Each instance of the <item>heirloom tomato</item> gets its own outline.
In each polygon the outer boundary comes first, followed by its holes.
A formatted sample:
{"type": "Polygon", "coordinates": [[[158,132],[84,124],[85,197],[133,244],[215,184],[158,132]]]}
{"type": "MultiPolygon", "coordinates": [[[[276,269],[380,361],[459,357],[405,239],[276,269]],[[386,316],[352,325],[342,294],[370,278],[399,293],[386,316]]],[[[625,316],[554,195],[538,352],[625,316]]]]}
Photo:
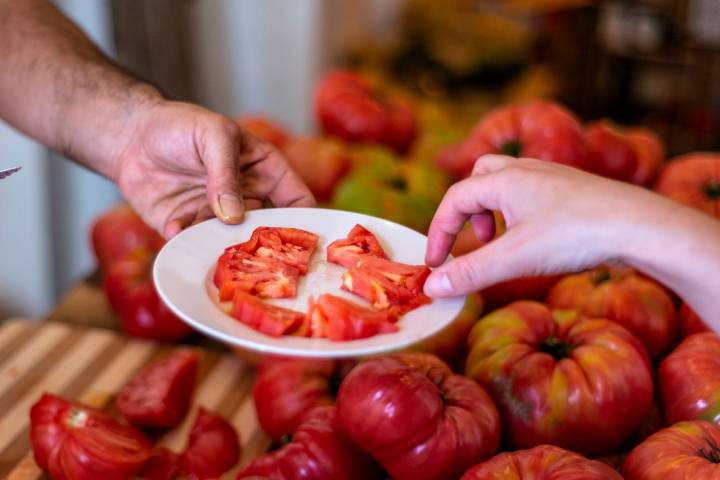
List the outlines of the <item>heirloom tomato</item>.
{"type": "Polygon", "coordinates": [[[339,141],[335,139],[316,137],[296,137],[289,141],[284,149],[285,156],[289,164],[305,183],[319,202],[327,202],[331,199],[336,187],[349,171],[351,166],[351,160],[345,146],[339,141]]]}
{"type": "Polygon", "coordinates": [[[218,478],[237,463],[240,457],[241,448],[237,433],[232,425],[223,418],[216,414],[200,407],[190,433],[187,446],[178,458],[178,465],[181,472],[194,478],[203,479],[218,478]]]}
{"type": "Polygon", "coordinates": [[[278,480],[369,480],[382,478],[376,465],[369,456],[354,445],[341,431],[338,424],[336,407],[332,406],[320,406],[311,411],[292,436],[291,441],[277,450],[268,453],[254,460],[240,471],[237,477],[238,480],[256,477],[278,480]]]}
{"type": "Polygon", "coordinates": [[[342,275],[342,288],[363,298],[372,304],[376,308],[390,311],[394,315],[399,316],[415,308],[431,302],[430,298],[423,293],[424,284],[430,273],[430,269],[423,265],[408,265],[377,257],[367,256],[342,275]]]}
{"type": "Polygon", "coordinates": [[[661,400],[665,416],[671,424],[679,421],[701,419],[720,425],[720,337],[710,332],[693,334],[682,341],[678,347],[662,361],[657,372],[661,400]]]}
{"type": "Polygon", "coordinates": [[[666,151],[662,141],[654,132],[646,128],[640,127],[632,127],[625,130],[627,138],[633,146],[637,155],[638,165],[636,170],[631,179],[632,183],[643,186],[650,187],[654,182],[659,170],[666,159],[666,151]]]}
{"type": "Polygon", "coordinates": [[[277,336],[292,333],[302,326],[306,317],[304,313],[295,311],[290,309],[267,303],[258,298],[238,290],[235,294],[233,301],[233,305],[232,316],[243,323],[256,330],[271,336],[277,336]]]}
{"type": "Polygon", "coordinates": [[[346,238],[337,240],[331,243],[327,248],[327,261],[349,268],[353,267],[358,261],[367,256],[372,256],[380,258],[387,258],[385,252],[374,234],[362,226],[358,224],[351,229],[346,238]]]}
{"type": "Polygon", "coordinates": [[[633,449],[623,465],[623,477],[628,480],[720,480],[720,428],[716,425],[702,421],[689,421],[679,423],[658,432],[633,449]]]}
{"type": "Polygon", "coordinates": [[[375,143],[384,145],[400,153],[407,152],[417,135],[416,115],[411,104],[390,92],[376,92],[367,81],[353,71],[337,70],[325,74],[318,82],[315,92],[315,113],[321,127],[325,133],[336,136],[349,143],[375,143]]]}
{"type": "Polygon", "coordinates": [[[122,329],[128,335],[166,341],[178,340],[188,336],[193,332],[192,328],[175,316],[163,302],[156,290],[152,277],[152,269],[155,253],[143,248],[137,248],[124,259],[114,261],[105,274],[104,283],[104,289],[110,304],[119,315],[122,329]]]}
{"type": "Polygon", "coordinates": [[[123,480],[130,478],[139,471],[150,457],[151,451],[150,445],[141,432],[133,427],[120,423],[105,413],[83,404],[66,400],[55,395],[46,393],[33,406],[30,412],[31,427],[30,434],[35,460],[38,466],[49,473],[55,480],[95,480],[99,478],[110,480],[123,480]]]}
{"type": "Polygon", "coordinates": [[[150,458],[143,468],[138,477],[143,480],[174,480],[181,477],[182,473],[179,468],[178,463],[179,456],[166,448],[162,447],[153,452],[150,458]]]}
{"type": "Polygon", "coordinates": [[[336,392],[341,380],[347,372],[347,368],[351,365],[347,362],[338,362],[327,359],[310,359],[298,358],[276,359],[272,358],[263,362],[258,369],[258,374],[253,390],[253,398],[258,421],[265,432],[276,442],[280,441],[285,435],[293,433],[314,407],[333,404],[336,392]]]}
{"type": "Polygon", "coordinates": [[[504,422],[504,433],[510,445],[517,448],[528,448],[547,443],[589,454],[607,453],[614,449],[639,426],[651,408],[653,392],[652,375],[646,351],[640,342],[625,328],[608,320],[588,319],[573,311],[552,311],[543,304],[529,301],[519,301],[486,315],[475,325],[468,338],[468,356],[466,362],[466,375],[476,380],[487,389],[497,404],[504,422]]]}
{"type": "Polygon", "coordinates": [[[588,168],[595,173],[611,178],[624,181],[631,181],[639,167],[639,159],[634,145],[622,131],[607,121],[599,121],[587,125],[585,129],[585,135],[588,151],[588,168]]]}
{"type": "Polygon", "coordinates": [[[638,275],[630,269],[601,267],[590,271],[564,277],[549,291],[546,300],[547,305],[554,309],[573,309],[591,318],[603,318],[621,324],[637,337],[646,348],[651,359],[658,361],[673,347],[677,334],[677,317],[674,304],[670,295],[661,285],[646,277],[638,275]]]}
{"type": "Polygon", "coordinates": [[[283,127],[267,117],[262,115],[246,115],[237,119],[238,125],[249,132],[256,137],[273,145],[278,149],[283,150],[290,139],[290,137],[283,127]]]}
{"type": "Polygon", "coordinates": [[[710,215],[720,218],[720,153],[710,153],[696,152],[680,156],[670,161],[662,171],[656,184],[656,191],[678,202],[702,211],[710,215]]]}
{"type": "Polygon", "coordinates": [[[705,323],[697,314],[694,310],[685,303],[680,305],[679,313],[681,337],[685,338],[695,333],[710,331],[709,327],[705,323]]]}
{"type": "Polygon", "coordinates": [[[398,328],[394,323],[398,318],[387,311],[377,310],[359,305],[347,299],[326,293],[315,299],[310,299],[304,327],[297,333],[302,335],[327,338],[333,341],[344,341],[365,338],[382,333],[390,333],[397,332],[398,328]]]}
{"type": "Polygon", "coordinates": [[[590,460],[576,453],[551,445],[541,445],[528,450],[501,453],[490,459],[470,469],[462,476],[460,480],[622,480],[620,474],[605,464],[598,461],[590,460]]]}
{"type": "Polygon", "coordinates": [[[473,129],[467,138],[458,145],[450,147],[452,154],[439,154],[436,160],[440,168],[457,178],[462,178],[470,175],[476,160],[481,156],[487,154],[503,154],[515,157],[529,157],[585,169],[588,165],[586,148],[581,125],[572,113],[560,105],[549,101],[537,100],[528,103],[506,106],[495,109],[483,117],[473,129]]]}
{"type": "Polygon", "coordinates": [[[175,353],[148,366],[128,382],[119,392],[116,399],[116,406],[120,414],[130,422],[138,426],[150,428],[170,428],[176,426],[185,416],[189,408],[197,377],[199,357],[197,352],[192,350],[183,350],[175,353]]]}
{"type": "Polygon", "coordinates": [[[277,260],[288,266],[295,268],[302,274],[307,273],[311,257],[317,246],[319,238],[316,234],[300,229],[294,228],[272,227],[257,227],[248,241],[235,245],[229,248],[245,252],[260,258],[269,258],[277,260]]]}
{"type": "Polygon", "coordinates": [[[236,291],[240,291],[256,295],[262,298],[286,298],[296,296],[300,272],[297,268],[289,266],[276,259],[252,255],[233,246],[226,248],[223,254],[218,259],[214,274],[214,284],[219,290],[219,301],[227,301],[232,299],[236,291]]]}
{"type": "Polygon", "coordinates": [[[455,478],[471,466],[493,454],[499,448],[500,422],[496,408],[483,388],[470,379],[452,373],[448,366],[435,356],[419,353],[407,353],[391,356],[372,358],[356,366],[346,377],[340,387],[337,400],[339,418],[343,429],[356,444],[375,458],[394,480],[425,480],[455,478]]]}
{"type": "Polygon", "coordinates": [[[94,253],[100,267],[103,272],[107,271],[112,264],[119,260],[125,260],[130,254],[138,249],[147,250],[154,253],[161,249],[165,241],[157,232],[144,223],[140,217],[127,204],[120,204],[101,214],[94,222],[91,228],[91,241],[94,253]]]}

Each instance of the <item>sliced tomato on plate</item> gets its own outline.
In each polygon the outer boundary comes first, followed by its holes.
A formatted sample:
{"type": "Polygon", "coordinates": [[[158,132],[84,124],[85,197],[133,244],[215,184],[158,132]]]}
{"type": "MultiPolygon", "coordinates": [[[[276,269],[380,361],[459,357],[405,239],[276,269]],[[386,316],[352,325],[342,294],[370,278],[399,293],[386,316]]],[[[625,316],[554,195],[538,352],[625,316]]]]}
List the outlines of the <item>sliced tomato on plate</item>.
{"type": "Polygon", "coordinates": [[[234,304],[232,312],[232,316],[254,329],[271,336],[280,336],[284,334],[291,333],[301,326],[305,318],[305,314],[300,312],[267,303],[258,298],[238,290],[233,299],[234,304]]]}
{"type": "Polygon", "coordinates": [[[308,336],[328,338],[333,341],[343,341],[370,337],[380,333],[390,333],[398,331],[398,327],[394,323],[397,319],[386,311],[376,310],[359,305],[344,298],[329,294],[323,294],[315,300],[310,299],[309,306],[304,325],[298,333],[308,336]]]}
{"type": "Polygon", "coordinates": [[[238,462],[241,450],[238,434],[232,424],[217,414],[200,407],[197,416],[190,433],[187,447],[180,455],[178,461],[180,471],[191,478],[205,479],[218,478],[238,462]]]}
{"type": "Polygon", "coordinates": [[[331,243],[327,248],[327,261],[338,264],[349,268],[354,267],[359,260],[367,256],[371,256],[381,258],[387,258],[383,249],[376,237],[369,230],[358,224],[353,227],[346,238],[337,240],[331,243]]]}
{"type": "Polygon", "coordinates": [[[119,393],[116,400],[116,406],[120,414],[130,422],[138,426],[152,428],[171,428],[180,423],[188,411],[196,381],[199,359],[198,353],[193,350],[183,350],[162,359],[148,366],[126,384],[119,393]]]}
{"type": "Polygon", "coordinates": [[[121,480],[133,477],[143,466],[152,454],[150,444],[140,431],[134,427],[120,423],[107,414],[91,407],[77,402],[69,401],[55,395],[46,393],[33,406],[30,412],[31,427],[30,437],[37,466],[49,472],[55,480],[94,480],[100,478],[106,480],[121,480]]]}
{"type": "Polygon", "coordinates": [[[311,257],[317,246],[319,238],[316,234],[304,230],[293,228],[267,227],[258,227],[254,231],[249,241],[235,245],[234,247],[258,257],[273,258],[289,266],[297,268],[301,274],[307,273],[311,257]]]}
{"type": "Polygon", "coordinates": [[[423,286],[430,273],[430,269],[423,265],[414,266],[374,257],[365,257],[352,268],[342,275],[342,288],[355,294],[367,300],[377,309],[389,310],[393,315],[399,316],[417,307],[431,302],[430,298],[423,294],[423,286]]]}
{"type": "Polygon", "coordinates": [[[220,301],[227,301],[232,299],[236,290],[255,294],[264,298],[286,298],[295,296],[300,273],[298,269],[287,265],[276,259],[264,257],[258,257],[239,249],[235,246],[227,248],[218,261],[214,276],[214,283],[220,291],[219,295],[220,301]]]}

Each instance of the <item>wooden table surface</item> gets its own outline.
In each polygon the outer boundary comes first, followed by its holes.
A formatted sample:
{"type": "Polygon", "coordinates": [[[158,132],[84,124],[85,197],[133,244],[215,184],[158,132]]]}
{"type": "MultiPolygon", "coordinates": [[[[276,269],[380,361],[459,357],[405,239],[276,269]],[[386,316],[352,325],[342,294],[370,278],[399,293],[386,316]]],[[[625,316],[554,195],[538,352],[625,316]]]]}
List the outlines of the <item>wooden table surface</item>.
{"type": "MultiPolygon", "coordinates": [[[[175,349],[188,347],[131,338],[116,331],[118,325],[117,320],[106,304],[101,290],[90,282],[80,283],[58,306],[45,322],[11,320],[0,324],[0,477],[12,480],[40,479],[47,476],[34,463],[29,440],[29,409],[45,391],[60,394],[112,412],[114,408],[114,395],[139,369],[175,349]]],[[[201,354],[200,373],[191,411],[180,426],[160,437],[157,443],[176,451],[182,450],[199,404],[219,413],[229,420],[239,432],[243,449],[241,461],[226,477],[232,478],[239,467],[268,449],[270,442],[258,425],[250,392],[254,379],[253,367],[213,342],[196,337],[193,342],[201,354]]]]}

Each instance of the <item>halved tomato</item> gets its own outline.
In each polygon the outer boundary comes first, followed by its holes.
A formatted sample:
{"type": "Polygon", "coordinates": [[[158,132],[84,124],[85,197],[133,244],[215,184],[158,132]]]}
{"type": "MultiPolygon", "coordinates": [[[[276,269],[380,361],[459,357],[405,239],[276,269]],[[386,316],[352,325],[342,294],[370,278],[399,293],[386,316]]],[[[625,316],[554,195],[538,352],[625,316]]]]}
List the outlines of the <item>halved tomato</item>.
{"type": "Polygon", "coordinates": [[[190,478],[204,479],[219,478],[239,461],[241,449],[238,435],[232,424],[217,414],[200,407],[197,416],[190,433],[187,447],[179,456],[178,463],[181,472],[190,478]]]}
{"type": "Polygon", "coordinates": [[[347,238],[337,240],[331,243],[327,248],[327,261],[334,263],[350,268],[355,266],[358,261],[365,257],[370,256],[381,258],[387,258],[382,247],[373,233],[357,223],[349,233],[347,238]]]}
{"type": "Polygon", "coordinates": [[[214,276],[214,283],[220,290],[219,296],[221,301],[227,301],[232,299],[236,290],[255,294],[264,298],[286,298],[295,296],[300,273],[298,269],[287,265],[275,259],[255,256],[233,246],[228,248],[218,260],[214,276]]]}
{"type": "Polygon", "coordinates": [[[309,306],[304,325],[299,333],[314,337],[323,337],[335,341],[341,341],[365,338],[381,333],[390,333],[395,332],[399,329],[394,323],[397,319],[387,312],[364,307],[348,300],[331,294],[323,294],[316,300],[310,299],[309,306]]]}
{"type": "Polygon", "coordinates": [[[414,266],[374,257],[365,257],[342,276],[342,288],[355,294],[367,300],[376,308],[390,311],[392,315],[399,316],[417,307],[431,302],[430,298],[423,294],[423,286],[430,273],[430,269],[423,265],[414,266]]]}
{"type": "Polygon", "coordinates": [[[235,245],[236,248],[259,257],[272,258],[278,260],[286,265],[297,268],[301,274],[307,273],[310,259],[317,246],[319,238],[316,234],[304,230],[293,228],[269,227],[258,227],[254,231],[250,239],[246,242],[235,245]]]}
{"type": "Polygon", "coordinates": [[[285,308],[267,303],[253,296],[238,290],[236,292],[233,300],[234,304],[232,315],[237,319],[254,329],[271,336],[278,336],[292,332],[301,326],[305,318],[305,314],[285,308]]]}
{"type": "Polygon", "coordinates": [[[193,350],[183,350],[158,361],[148,366],[126,384],[119,393],[116,400],[116,406],[120,414],[130,422],[141,427],[158,428],[170,428],[176,426],[185,416],[189,408],[197,376],[199,357],[197,352],[193,350]]]}

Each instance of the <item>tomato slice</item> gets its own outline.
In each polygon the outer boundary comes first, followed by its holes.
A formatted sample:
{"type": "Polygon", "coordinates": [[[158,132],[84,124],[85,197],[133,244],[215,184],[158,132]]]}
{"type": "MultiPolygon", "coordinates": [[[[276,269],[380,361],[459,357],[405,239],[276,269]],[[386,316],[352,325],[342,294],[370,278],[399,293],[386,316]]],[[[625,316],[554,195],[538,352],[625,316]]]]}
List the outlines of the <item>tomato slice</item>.
{"type": "Polygon", "coordinates": [[[297,269],[302,274],[307,273],[311,257],[317,246],[319,238],[316,234],[304,230],[293,228],[271,227],[258,227],[254,231],[250,239],[246,242],[235,245],[234,248],[244,251],[257,257],[272,258],[297,269]]]}
{"type": "Polygon", "coordinates": [[[119,393],[116,400],[116,406],[120,414],[130,422],[138,426],[152,428],[170,428],[179,424],[188,411],[197,377],[199,358],[198,353],[193,350],[183,350],[162,359],[148,366],[126,384],[119,393]]]}
{"type": "Polygon", "coordinates": [[[238,462],[241,450],[238,435],[234,427],[226,420],[217,414],[200,407],[189,436],[188,445],[179,458],[178,463],[181,471],[191,478],[205,479],[218,478],[238,462]]]}
{"type": "Polygon", "coordinates": [[[286,298],[295,296],[300,273],[297,269],[272,258],[254,256],[234,246],[226,249],[223,255],[219,258],[214,275],[214,282],[220,291],[219,295],[220,301],[227,301],[232,299],[236,290],[258,295],[263,298],[286,298]]]}
{"type": "Polygon", "coordinates": [[[368,300],[376,309],[389,310],[391,314],[399,316],[417,307],[431,302],[430,298],[423,294],[423,286],[430,273],[430,269],[423,265],[415,266],[395,262],[385,259],[368,256],[359,261],[355,266],[342,275],[342,288],[368,300]]]}
{"type": "Polygon", "coordinates": [[[383,249],[376,237],[371,232],[361,225],[356,224],[345,239],[340,239],[333,242],[327,247],[327,258],[329,262],[335,263],[349,268],[354,267],[359,260],[367,256],[372,256],[380,258],[387,258],[383,249]]]}
{"type": "Polygon", "coordinates": [[[53,478],[59,480],[92,480],[100,478],[104,480],[121,480],[133,477],[147,461],[151,453],[150,444],[140,431],[134,427],[120,423],[107,414],[94,408],[77,402],[69,401],[55,395],[45,393],[38,402],[33,405],[30,412],[31,427],[30,436],[36,463],[43,469],[48,471],[53,478]]]}
{"type": "Polygon", "coordinates": [[[234,297],[234,304],[232,315],[237,319],[254,329],[271,336],[279,336],[293,331],[300,327],[305,318],[305,314],[303,313],[267,303],[253,296],[238,290],[234,297]]]}
{"type": "Polygon", "coordinates": [[[398,327],[393,323],[398,319],[386,311],[376,310],[359,305],[344,298],[329,294],[323,294],[316,300],[310,299],[305,321],[306,331],[307,336],[328,338],[333,341],[344,341],[370,337],[380,333],[390,333],[398,331],[398,327]]]}

